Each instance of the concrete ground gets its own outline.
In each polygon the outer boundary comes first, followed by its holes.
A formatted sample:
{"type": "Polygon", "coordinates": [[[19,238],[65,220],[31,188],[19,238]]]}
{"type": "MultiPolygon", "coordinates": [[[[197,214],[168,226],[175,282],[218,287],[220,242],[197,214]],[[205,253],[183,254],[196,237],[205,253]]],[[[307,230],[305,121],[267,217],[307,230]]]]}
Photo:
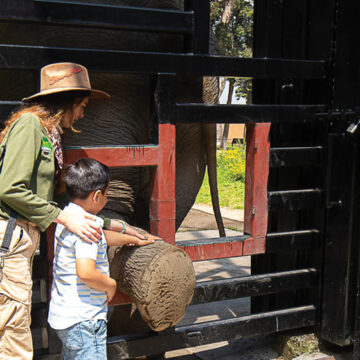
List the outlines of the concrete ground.
{"type": "MultiPolygon", "coordinates": [[[[214,230],[217,235],[217,227],[215,219],[213,215],[212,207],[204,205],[194,205],[191,210],[187,216],[184,220],[178,232],[178,236],[180,232],[189,231],[210,230],[214,230]]],[[[225,228],[239,231],[243,233],[243,222],[244,214],[243,210],[234,210],[222,208],[221,211],[225,228]]],[[[178,238],[178,240],[182,240],[182,238],[178,238]]]]}
{"type": "MultiPolygon", "coordinates": [[[[176,360],[281,360],[286,358],[281,358],[275,350],[276,336],[242,339],[238,341],[228,341],[196,347],[167,352],[164,358],[176,360]]],[[[250,298],[242,298],[212,303],[190,306],[179,325],[231,318],[250,314],[250,298]]],[[[198,281],[206,281],[233,277],[246,276],[250,274],[250,256],[245,256],[214,260],[194,262],[195,273],[198,281]]],[[[177,241],[219,237],[211,207],[195,205],[185,219],[176,235],[177,241]]],[[[221,209],[227,236],[239,235],[243,233],[243,210],[237,210],[221,209]]],[[[333,349],[329,351],[298,357],[297,360],[329,360],[333,359],[340,360],[352,360],[352,354],[349,350],[333,349]]]]}

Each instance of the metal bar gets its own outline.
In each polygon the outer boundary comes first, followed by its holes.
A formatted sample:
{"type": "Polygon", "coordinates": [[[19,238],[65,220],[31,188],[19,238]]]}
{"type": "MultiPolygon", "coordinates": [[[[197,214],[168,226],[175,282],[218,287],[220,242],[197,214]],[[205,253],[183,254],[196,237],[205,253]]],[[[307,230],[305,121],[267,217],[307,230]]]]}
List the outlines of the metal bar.
{"type": "Polygon", "coordinates": [[[223,258],[243,255],[243,245],[246,240],[250,240],[251,237],[244,235],[240,236],[236,236],[223,238],[215,238],[196,240],[179,241],[174,244],[183,249],[190,257],[194,261],[212,259],[223,258]]]}
{"type": "Polygon", "coordinates": [[[37,70],[49,63],[67,61],[84,64],[90,70],[108,72],[158,73],[175,73],[202,76],[242,76],[262,78],[276,77],[285,78],[326,78],[326,63],[322,61],[279,59],[257,58],[243,58],[207,55],[176,54],[147,52],[133,52],[109,50],[68,48],[0,44],[0,68],[13,69],[30,69],[37,70]]]}
{"type": "MultiPolygon", "coordinates": [[[[284,272],[272,273],[261,275],[250,276],[212,281],[202,282],[196,284],[194,296],[192,301],[192,305],[204,303],[231,299],[243,297],[265,295],[280,292],[292,291],[298,289],[302,289],[314,287],[317,279],[317,270],[312,268],[304,269],[284,272]]],[[[131,303],[131,299],[125,294],[117,292],[110,305],[115,305],[131,303]]]]}
{"type": "Polygon", "coordinates": [[[20,101],[0,101],[0,121],[2,122],[6,120],[10,114],[14,109],[22,104],[20,101]]]}
{"type": "Polygon", "coordinates": [[[172,73],[172,74],[166,73],[168,74],[158,74],[157,82],[156,86],[155,103],[155,108],[158,124],[175,124],[176,120],[176,103],[177,85],[176,74],[172,73]]]}
{"type": "Polygon", "coordinates": [[[106,147],[102,146],[96,147],[65,147],[65,156],[68,163],[73,163],[82,158],[86,157],[93,158],[101,162],[110,167],[131,166],[156,166],[158,162],[160,149],[158,145],[129,145],[127,146],[112,146],[106,147]]]}
{"type": "Polygon", "coordinates": [[[320,232],[317,230],[304,230],[300,231],[296,231],[273,233],[268,233],[266,237],[266,253],[274,253],[299,250],[308,249],[314,248],[319,245],[320,236],[320,232]]]}
{"type": "Polygon", "coordinates": [[[0,105],[1,109],[3,107],[8,107],[13,109],[13,108],[22,104],[22,102],[20,101],[0,101],[0,105]]]}
{"type": "Polygon", "coordinates": [[[360,344],[358,340],[354,340],[353,352],[353,356],[352,359],[355,360],[359,360],[360,358],[360,344]]]}
{"type": "Polygon", "coordinates": [[[270,123],[262,124],[249,123],[246,128],[246,167],[245,190],[245,206],[244,229],[244,234],[250,234],[252,238],[244,242],[243,255],[249,255],[263,253],[265,252],[265,238],[267,230],[268,213],[267,200],[267,185],[269,169],[269,159],[270,143],[269,139],[270,123]]]}
{"type": "Polygon", "coordinates": [[[175,221],[176,217],[175,188],[175,125],[169,124],[159,124],[159,154],[157,166],[151,169],[150,198],[150,232],[160,237],[165,241],[171,244],[175,244],[175,221]]]}
{"type": "Polygon", "coordinates": [[[317,270],[313,268],[257,275],[235,278],[201,282],[196,284],[195,292],[192,301],[192,305],[238,298],[243,297],[266,295],[274,293],[280,293],[300,289],[311,288],[315,286],[317,279],[317,270]]]}
{"type": "Polygon", "coordinates": [[[32,304],[31,311],[31,319],[32,317],[31,327],[32,329],[39,328],[47,328],[47,324],[48,304],[44,303],[34,303],[36,304],[32,304]]]}
{"type": "Polygon", "coordinates": [[[316,325],[316,310],[313,305],[305,306],[257,314],[225,320],[221,320],[185,326],[176,327],[174,333],[167,334],[153,335],[145,337],[132,337],[130,338],[125,336],[108,338],[108,357],[114,359],[118,358],[127,359],[144,355],[151,355],[182,348],[202,345],[221,341],[225,341],[258,335],[261,336],[276,333],[282,331],[312,326],[316,325]]]}
{"type": "Polygon", "coordinates": [[[154,32],[158,32],[181,33],[190,34],[193,28],[193,13],[190,11],[169,10],[115,5],[99,4],[71,1],[34,0],[36,1],[22,0],[4,0],[1,2],[0,15],[0,20],[7,21],[36,22],[41,23],[88,27],[105,28],[139,31],[154,32]]]}
{"type": "MultiPolygon", "coordinates": [[[[225,123],[270,122],[274,123],[279,122],[296,122],[313,121],[318,120],[317,111],[324,109],[324,105],[241,105],[207,104],[203,104],[177,103],[175,108],[171,109],[172,116],[171,120],[177,123],[192,123],[196,122],[205,123],[225,123]]],[[[0,101],[0,112],[6,114],[10,113],[15,107],[23,104],[19,101],[0,101]]],[[[310,152],[310,148],[283,148],[284,151],[292,149],[291,151],[296,151],[303,149],[310,152]]],[[[280,151],[281,148],[274,150],[271,151],[280,151]]],[[[322,149],[319,147],[314,147],[314,149],[322,149]]]]}
{"type": "Polygon", "coordinates": [[[319,117],[324,117],[330,120],[334,121],[338,120],[342,120],[347,117],[359,116],[359,109],[356,105],[351,109],[339,109],[329,108],[327,112],[320,112],[315,115],[319,117]]]}
{"type": "Polygon", "coordinates": [[[159,74],[156,86],[156,114],[159,124],[158,139],[159,145],[159,152],[156,167],[151,168],[150,197],[150,229],[151,233],[160,237],[169,243],[174,244],[175,240],[176,201],[175,198],[175,173],[176,151],[176,133],[173,118],[173,109],[175,105],[176,93],[176,76],[173,74],[159,74]]]}
{"type": "Polygon", "coordinates": [[[208,123],[230,123],[269,122],[273,123],[284,122],[299,122],[303,123],[309,121],[320,120],[315,116],[316,112],[324,109],[324,105],[237,105],[215,104],[182,104],[178,103],[176,116],[177,118],[177,123],[189,123],[193,122],[208,123]]]}
{"type": "MultiPolygon", "coordinates": [[[[359,360],[360,358],[360,262],[358,262],[357,267],[355,295],[356,299],[355,304],[354,325],[353,336],[353,342],[354,346],[353,351],[353,360],[359,360]]],[[[359,255],[358,258],[359,260],[359,255]]]]}
{"type": "Polygon", "coordinates": [[[298,210],[308,208],[317,208],[323,206],[323,190],[319,189],[299,189],[301,190],[278,191],[274,191],[268,192],[268,203],[269,211],[280,211],[284,210],[289,211],[298,210]]]}
{"type": "Polygon", "coordinates": [[[323,147],[319,146],[313,147],[294,147],[272,148],[270,150],[270,167],[279,167],[302,166],[319,166],[323,165],[323,147]]]}
{"type": "Polygon", "coordinates": [[[48,260],[46,257],[36,256],[35,255],[33,262],[33,269],[32,276],[33,280],[40,279],[47,279],[49,264],[48,265],[48,260]]]}
{"type": "Polygon", "coordinates": [[[189,50],[193,53],[209,54],[209,39],[210,17],[210,1],[206,0],[186,0],[184,3],[184,8],[193,12],[194,16],[193,26],[193,30],[191,35],[190,46],[189,50]]]}
{"type": "Polygon", "coordinates": [[[46,242],[47,250],[46,250],[48,261],[48,269],[46,274],[47,274],[48,283],[49,289],[48,287],[49,295],[48,293],[49,297],[48,296],[49,300],[51,296],[51,287],[53,280],[53,269],[54,249],[54,240],[56,225],[55,223],[50,224],[50,225],[46,231],[46,237],[47,241],[46,242]]]}
{"type": "Polygon", "coordinates": [[[326,340],[341,346],[348,345],[350,341],[350,328],[354,327],[355,291],[356,278],[354,276],[355,268],[354,264],[358,261],[354,246],[358,241],[358,237],[354,237],[354,224],[358,223],[358,218],[354,216],[353,208],[358,198],[356,190],[358,186],[358,181],[355,176],[358,165],[357,158],[358,151],[357,146],[357,140],[352,136],[341,133],[330,133],[329,137],[327,165],[327,207],[326,220],[327,224],[324,251],[325,260],[323,269],[321,327],[321,336],[326,340]]]}

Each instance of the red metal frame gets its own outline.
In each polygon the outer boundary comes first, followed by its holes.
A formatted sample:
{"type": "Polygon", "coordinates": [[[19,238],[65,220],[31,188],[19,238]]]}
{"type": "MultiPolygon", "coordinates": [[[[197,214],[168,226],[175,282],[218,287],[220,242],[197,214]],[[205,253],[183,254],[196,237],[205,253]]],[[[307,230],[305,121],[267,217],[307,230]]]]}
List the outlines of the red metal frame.
{"type": "Polygon", "coordinates": [[[269,168],[270,140],[269,141],[270,123],[261,123],[263,124],[249,123],[246,128],[246,168],[245,191],[244,231],[245,234],[251,235],[251,238],[247,239],[244,243],[243,255],[248,255],[264,253],[268,219],[267,196],[267,187],[269,168]]]}
{"type": "MultiPolygon", "coordinates": [[[[171,124],[159,124],[159,145],[85,148],[66,149],[66,161],[71,164],[81,158],[90,157],[100,161],[110,167],[129,166],[152,166],[151,175],[150,226],[150,232],[161,237],[167,243],[175,244],[175,218],[176,214],[175,191],[175,138],[176,134],[175,125],[171,124]]],[[[244,222],[245,234],[250,235],[244,241],[240,240],[232,241],[231,239],[213,243],[202,243],[181,247],[186,251],[193,261],[265,253],[265,241],[267,226],[267,182],[269,167],[269,136],[270,124],[256,124],[252,123],[247,125],[246,145],[245,215],[244,222]]],[[[53,240],[54,226],[48,232],[48,250],[50,265],[53,259],[53,240]]],[[[118,292],[111,304],[122,304],[131,302],[130,298],[125,294],[118,292]]],[[[50,280],[52,277],[52,269],[50,269],[50,280]]]]}
{"type": "Polygon", "coordinates": [[[265,245],[268,213],[267,208],[267,184],[269,169],[269,158],[270,144],[269,139],[270,123],[259,124],[251,123],[246,125],[246,162],[244,228],[244,233],[249,236],[235,240],[230,238],[225,238],[221,241],[210,243],[208,242],[196,244],[192,242],[181,247],[191,258],[194,261],[212,259],[258,254],[265,252],[265,245]]]}

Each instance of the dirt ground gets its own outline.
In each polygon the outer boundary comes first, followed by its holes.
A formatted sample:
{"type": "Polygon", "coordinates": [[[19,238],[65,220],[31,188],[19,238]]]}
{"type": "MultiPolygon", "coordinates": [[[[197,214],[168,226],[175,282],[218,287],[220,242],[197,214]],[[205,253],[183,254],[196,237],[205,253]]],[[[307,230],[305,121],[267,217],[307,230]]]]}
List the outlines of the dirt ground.
{"type": "MultiPolygon", "coordinates": [[[[179,230],[181,232],[185,231],[208,230],[217,230],[217,226],[214,215],[208,212],[203,211],[192,208],[186,217],[183,222],[179,230]]],[[[225,228],[240,231],[238,232],[243,232],[243,222],[240,218],[238,221],[236,220],[223,217],[224,224],[225,228]]]]}

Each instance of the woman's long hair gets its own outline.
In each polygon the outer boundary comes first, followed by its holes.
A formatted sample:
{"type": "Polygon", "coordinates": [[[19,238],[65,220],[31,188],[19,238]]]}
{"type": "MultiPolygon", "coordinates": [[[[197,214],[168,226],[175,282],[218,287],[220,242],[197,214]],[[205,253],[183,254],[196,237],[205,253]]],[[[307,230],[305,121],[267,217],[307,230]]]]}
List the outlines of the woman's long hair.
{"type": "MultiPolygon", "coordinates": [[[[8,119],[4,123],[4,128],[0,134],[0,142],[2,141],[12,124],[22,115],[26,113],[31,113],[37,116],[40,120],[41,126],[45,128],[50,132],[57,127],[61,132],[61,128],[65,113],[70,109],[71,111],[74,104],[76,105],[81,103],[85,97],[91,96],[89,91],[67,91],[54,94],[43,96],[36,98],[31,101],[24,103],[12,113],[8,119]]],[[[72,126],[71,127],[71,131],[78,132],[72,126]]]]}

